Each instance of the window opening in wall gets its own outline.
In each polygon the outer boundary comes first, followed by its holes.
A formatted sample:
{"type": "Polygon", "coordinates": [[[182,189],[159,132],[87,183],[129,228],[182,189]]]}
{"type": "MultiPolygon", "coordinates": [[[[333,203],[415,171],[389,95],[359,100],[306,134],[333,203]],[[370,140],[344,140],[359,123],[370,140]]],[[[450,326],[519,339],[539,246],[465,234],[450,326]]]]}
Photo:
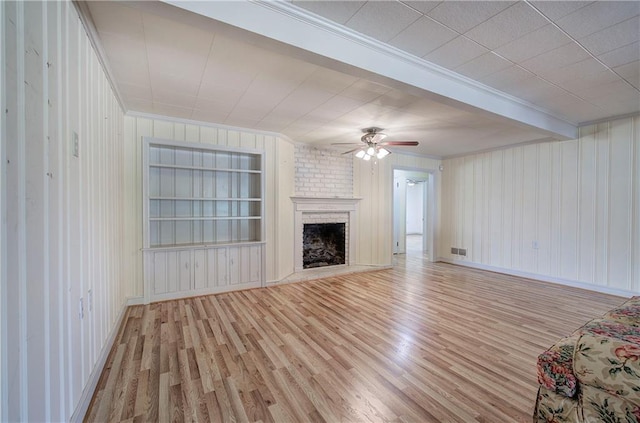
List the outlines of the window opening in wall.
{"type": "Polygon", "coordinates": [[[345,247],[346,243],[345,230],[346,226],[345,223],[321,223],[317,224],[304,224],[303,229],[303,269],[330,266],[345,264],[345,247]]]}

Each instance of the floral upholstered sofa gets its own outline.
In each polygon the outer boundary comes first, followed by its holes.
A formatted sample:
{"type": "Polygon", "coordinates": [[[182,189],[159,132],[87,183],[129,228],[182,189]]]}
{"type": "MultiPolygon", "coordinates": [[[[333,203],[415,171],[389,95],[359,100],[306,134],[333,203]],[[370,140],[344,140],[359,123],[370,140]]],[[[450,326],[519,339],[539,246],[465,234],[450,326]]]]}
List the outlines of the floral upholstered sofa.
{"type": "Polygon", "coordinates": [[[633,297],[622,305],[606,313],[603,317],[592,320],[568,337],[562,339],[538,357],[538,381],[540,385],[534,412],[534,423],[556,423],[573,422],[596,423],[640,423],[640,297],[633,297]]]}

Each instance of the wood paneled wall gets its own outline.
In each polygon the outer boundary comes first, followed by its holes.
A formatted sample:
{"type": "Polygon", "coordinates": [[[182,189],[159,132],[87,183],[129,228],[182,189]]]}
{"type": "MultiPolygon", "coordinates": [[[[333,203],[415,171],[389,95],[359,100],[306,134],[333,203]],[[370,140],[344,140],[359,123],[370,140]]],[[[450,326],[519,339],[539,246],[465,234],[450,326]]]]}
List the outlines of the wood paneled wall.
{"type": "Polygon", "coordinates": [[[108,352],[105,347],[117,326],[126,301],[121,281],[121,255],[123,203],[123,114],[71,2],[0,2],[2,50],[2,141],[3,226],[2,277],[2,345],[2,402],[1,421],[68,421],[82,402],[93,391],[92,376],[99,375],[108,352]],[[72,134],[78,133],[79,149],[77,157],[73,155],[72,134]]]}
{"type": "Polygon", "coordinates": [[[294,169],[294,145],[280,137],[261,133],[227,127],[134,113],[125,117],[124,129],[125,139],[125,206],[125,266],[129,270],[127,295],[131,297],[143,297],[142,241],[142,137],[155,137],[161,139],[205,143],[231,147],[255,149],[264,151],[265,168],[265,217],[266,255],[266,282],[282,279],[293,271],[293,205],[290,198],[294,193],[295,174],[294,169]]]}
{"type": "Polygon", "coordinates": [[[615,290],[640,292],[640,123],[640,116],[612,121],[580,128],[579,140],[534,144],[452,159],[444,161],[442,207],[441,257],[539,276],[553,280],[583,283],[615,290]],[[467,248],[467,258],[449,255],[451,247],[467,248]]]}
{"type": "MultiPolygon", "coordinates": [[[[358,204],[357,221],[357,240],[356,263],[362,265],[369,265],[388,266],[392,264],[393,254],[393,168],[429,171],[433,173],[435,178],[436,208],[439,203],[440,183],[439,160],[395,153],[381,160],[364,161],[354,157],[354,197],[363,198],[358,204]]],[[[440,212],[436,211],[436,219],[440,212]]]]}

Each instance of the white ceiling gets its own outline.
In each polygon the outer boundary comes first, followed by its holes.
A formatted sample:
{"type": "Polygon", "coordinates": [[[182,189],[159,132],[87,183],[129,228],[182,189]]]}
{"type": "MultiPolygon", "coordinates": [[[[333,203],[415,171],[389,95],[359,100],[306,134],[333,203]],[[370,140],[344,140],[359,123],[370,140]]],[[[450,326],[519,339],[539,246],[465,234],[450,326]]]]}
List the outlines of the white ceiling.
{"type": "Polygon", "coordinates": [[[372,126],[385,128],[389,140],[419,140],[420,145],[402,151],[444,157],[551,138],[567,139],[580,123],[640,112],[640,2],[472,1],[339,1],[247,2],[175,2],[178,7],[158,2],[90,2],[85,3],[112,79],[127,110],[157,114],[281,133],[295,141],[327,146],[334,142],[358,142],[361,128],[372,126]]]}

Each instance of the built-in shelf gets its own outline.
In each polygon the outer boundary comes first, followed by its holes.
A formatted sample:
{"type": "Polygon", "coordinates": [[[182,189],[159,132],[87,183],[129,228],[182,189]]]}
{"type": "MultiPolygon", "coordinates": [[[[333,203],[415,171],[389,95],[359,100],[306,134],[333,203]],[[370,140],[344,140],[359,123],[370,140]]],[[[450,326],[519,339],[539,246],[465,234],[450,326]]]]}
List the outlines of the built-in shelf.
{"type": "Polygon", "coordinates": [[[149,200],[176,200],[199,201],[252,201],[259,202],[263,200],[260,198],[214,198],[192,197],[149,197],[149,200]]]}
{"type": "Polygon", "coordinates": [[[197,166],[175,165],[164,164],[156,163],[150,163],[149,166],[151,168],[159,168],[176,169],[195,170],[215,172],[227,172],[248,173],[252,173],[259,174],[262,172],[259,170],[244,169],[222,168],[216,168],[197,166]]]}
{"type": "Polygon", "coordinates": [[[225,217],[174,217],[168,218],[164,217],[156,218],[149,218],[149,221],[179,221],[200,220],[204,221],[211,220],[246,220],[244,219],[251,220],[258,220],[262,218],[259,216],[227,216],[225,217]]]}
{"type": "Polygon", "coordinates": [[[263,157],[261,151],[233,149],[217,146],[144,138],[144,179],[143,193],[145,285],[146,289],[145,298],[151,301],[261,286],[264,281],[264,244],[263,157]]]}

